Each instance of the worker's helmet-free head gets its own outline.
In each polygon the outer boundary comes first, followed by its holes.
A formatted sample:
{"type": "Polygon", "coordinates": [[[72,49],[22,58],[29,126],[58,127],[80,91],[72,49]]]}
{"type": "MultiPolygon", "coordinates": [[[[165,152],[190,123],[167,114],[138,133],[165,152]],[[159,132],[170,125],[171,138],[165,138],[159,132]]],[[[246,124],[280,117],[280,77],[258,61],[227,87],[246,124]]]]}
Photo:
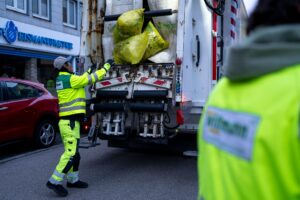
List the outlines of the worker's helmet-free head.
{"type": "Polygon", "coordinates": [[[249,17],[247,21],[247,25],[246,30],[247,34],[249,34],[257,28],[260,27],[273,26],[277,25],[292,24],[300,24],[300,0],[258,0],[255,8],[249,17]]]}
{"type": "Polygon", "coordinates": [[[61,56],[60,56],[56,58],[53,63],[55,69],[61,70],[61,69],[64,65],[64,63],[65,65],[68,61],[69,63],[72,58],[71,56],[67,57],[68,58],[61,56]]]}

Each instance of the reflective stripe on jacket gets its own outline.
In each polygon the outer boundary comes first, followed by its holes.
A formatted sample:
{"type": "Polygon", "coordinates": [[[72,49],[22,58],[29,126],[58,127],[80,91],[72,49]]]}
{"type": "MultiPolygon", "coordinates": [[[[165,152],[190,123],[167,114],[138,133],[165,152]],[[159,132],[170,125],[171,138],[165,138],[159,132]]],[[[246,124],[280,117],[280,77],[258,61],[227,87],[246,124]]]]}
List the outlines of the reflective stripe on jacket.
{"type": "Polygon", "coordinates": [[[103,78],[106,72],[104,69],[101,69],[92,74],[84,73],[83,75],[79,76],[66,72],[60,72],[56,80],[56,88],[58,97],[59,105],[59,115],[60,117],[72,115],[77,114],[86,114],[86,106],[85,99],[86,97],[84,87],[89,84],[92,84],[99,80],[103,78]]]}
{"type": "Polygon", "coordinates": [[[216,86],[210,96],[201,119],[198,134],[198,146],[199,154],[198,161],[199,189],[200,193],[197,199],[215,200],[241,199],[245,200],[262,199],[267,200],[300,199],[300,137],[299,132],[300,92],[300,65],[295,65],[249,81],[233,82],[224,77],[216,86]]]}

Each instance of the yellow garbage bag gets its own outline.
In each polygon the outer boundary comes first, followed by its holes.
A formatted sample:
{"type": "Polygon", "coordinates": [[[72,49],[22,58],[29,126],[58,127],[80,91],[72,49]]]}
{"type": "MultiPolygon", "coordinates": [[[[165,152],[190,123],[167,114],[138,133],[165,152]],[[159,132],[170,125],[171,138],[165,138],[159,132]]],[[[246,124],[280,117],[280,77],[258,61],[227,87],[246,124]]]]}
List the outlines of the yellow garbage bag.
{"type": "Polygon", "coordinates": [[[142,8],[140,9],[132,10],[124,13],[120,16],[119,17],[113,31],[113,35],[114,41],[115,44],[132,36],[140,34],[142,31],[142,29],[144,21],[144,9],[142,8]]]}
{"type": "Polygon", "coordinates": [[[163,50],[168,48],[169,46],[169,45],[168,41],[164,40],[163,38],[155,27],[151,21],[147,24],[147,25],[144,31],[148,36],[148,46],[145,53],[143,57],[143,60],[145,60],[150,57],[163,50]]]}
{"type": "Polygon", "coordinates": [[[129,38],[125,40],[120,42],[115,45],[113,54],[115,63],[118,64],[139,64],[142,59],[148,45],[148,34],[146,33],[141,33],[143,34],[136,35],[129,38]]]}

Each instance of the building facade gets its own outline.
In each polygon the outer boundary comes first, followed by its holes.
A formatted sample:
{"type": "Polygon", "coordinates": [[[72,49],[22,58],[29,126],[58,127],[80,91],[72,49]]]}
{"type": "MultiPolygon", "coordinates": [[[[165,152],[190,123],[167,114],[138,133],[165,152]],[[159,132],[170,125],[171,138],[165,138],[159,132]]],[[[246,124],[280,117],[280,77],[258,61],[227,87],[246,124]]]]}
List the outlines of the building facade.
{"type": "Polygon", "coordinates": [[[4,0],[0,2],[0,76],[12,76],[18,78],[30,80],[42,83],[47,87],[47,82],[53,78],[53,61],[58,55],[78,57],[80,44],[80,36],[81,20],[82,2],[79,0],[4,0]]]}

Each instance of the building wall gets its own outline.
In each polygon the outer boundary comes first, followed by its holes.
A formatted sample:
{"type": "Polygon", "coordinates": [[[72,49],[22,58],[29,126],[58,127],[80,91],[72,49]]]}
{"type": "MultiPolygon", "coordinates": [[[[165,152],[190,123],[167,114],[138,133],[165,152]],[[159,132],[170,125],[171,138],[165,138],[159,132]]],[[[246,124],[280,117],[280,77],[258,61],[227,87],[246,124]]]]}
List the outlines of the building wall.
{"type": "MultiPolygon", "coordinates": [[[[63,24],[63,19],[62,0],[50,0],[50,20],[41,19],[37,17],[34,17],[32,13],[32,0],[27,0],[27,13],[25,14],[15,11],[6,8],[6,0],[1,0],[0,3],[0,17],[2,17],[13,20],[46,28],[53,30],[70,34],[78,36],[80,35],[80,27],[77,22],[77,26],[78,27],[74,28],[70,27],[63,24]]],[[[78,13],[77,16],[77,21],[80,19],[79,14],[80,13],[81,15],[81,11],[78,11],[80,9],[77,9],[78,13]]],[[[79,8],[80,2],[81,1],[77,1],[77,8],[79,8]]]]}
{"type": "MultiPolygon", "coordinates": [[[[77,9],[77,22],[75,27],[71,27],[63,23],[63,0],[50,0],[50,10],[49,19],[44,19],[34,16],[32,9],[32,4],[33,0],[27,0],[27,6],[26,13],[24,13],[7,8],[6,0],[0,0],[0,76],[7,74],[12,77],[29,80],[42,83],[47,87],[48,80],[55,80],[53,64],[53,59],[60,55],[61,56],[70,56],[74,57],[78,56],[80,43],[81,13],[82,1],[80,0],[76,1],[77,9]],[[38,43],[37,40],[22,40],[18,34],[19,33],[30,34],[36,37],[42,37],[70,43],[72,44],[72,48],[53,46],[47,43],[38,43]],[[11,43],[4,35],[7,30],[4,29],[7,22],[12,21],[17,28],[17,34],[17,39],[11,43]]],[[[73,59],[73,63],[75,64],[75,59],[73,59]]]]}

